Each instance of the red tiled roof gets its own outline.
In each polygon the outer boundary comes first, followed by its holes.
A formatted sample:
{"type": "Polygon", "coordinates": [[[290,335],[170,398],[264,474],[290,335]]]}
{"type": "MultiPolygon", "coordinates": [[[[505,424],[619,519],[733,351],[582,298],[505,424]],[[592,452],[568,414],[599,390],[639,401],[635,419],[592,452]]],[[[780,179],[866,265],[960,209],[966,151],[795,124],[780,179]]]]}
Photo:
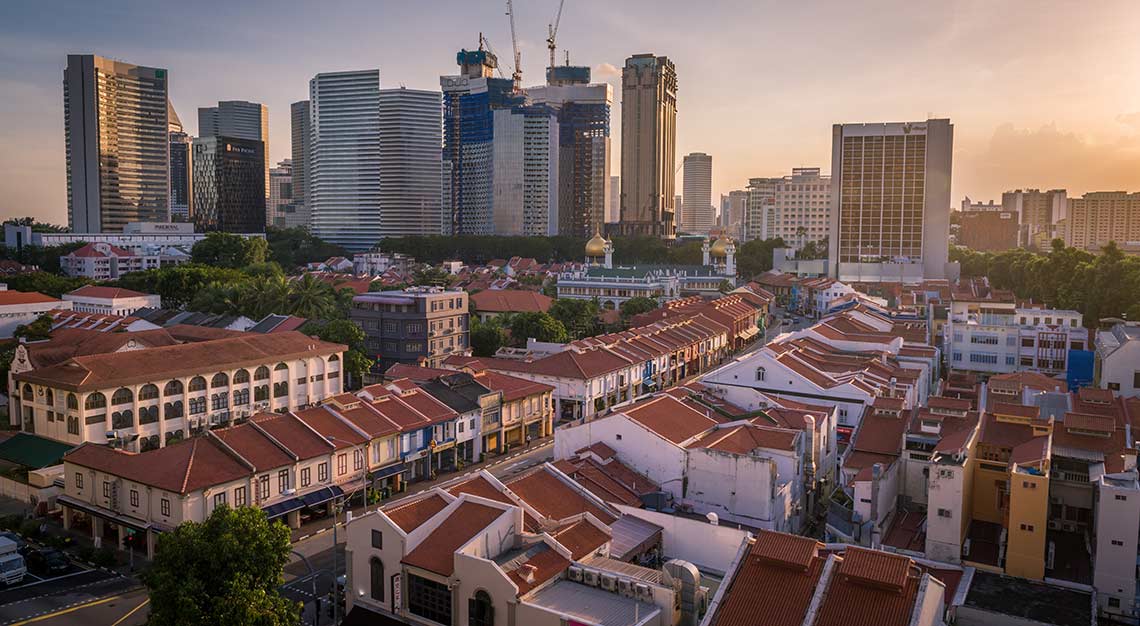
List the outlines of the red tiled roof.
{"type": "Polygon", "coordinates": [[[363,445],[369,443],[369,438],[362,435],[331,412],[324,406],[319,406],[296,411],[293,414],[310,427],[320,433],[334,445],[337,450],[357,445],[363,445]]]}
{"type": "Polygon", "coordinates": [[[904,556],[850,546],[846,550],[818,610],[815,626],[906,626],[910,621],[921,578],[911,560],[904,556]]]}
{"type": "Polygon", "coordinates": [[[1017,404],[999,402],[995,402],[990,409],[993,414],[1018,417],[1038,418],[1040,415],[1040,408],[1036,406],[1028,406],[1017,404]]]}
{"type": "Polygon", "coordinates": [[[685,403],[669,395],[663,394],[623,409],[622,413],[662,437],[678,445],[718,424],[718,421],[706,414],[696,410],[685,403]]]}
{"type": "Polygon", "coordinates": [[[551,579],[569,567],[571,562],[553,549],[546,546],[517,567],[508,573],[508,577],[515,583],[519,590],[520,595],[527,593],[536,587],[551,579]]]}
{"type": "Polygon", "coordinates": [[[30,304],[51,303],[57,303],[61,300],[36,292],[24,292],[9,290],[0,291],[0,306],[6,306],[30,304]]]}
{"type": "Polygon", "coordinates": [[[463,502],[431,533],[403,558],[402,563],[448,577],[454,573],[454,553],[495,520],[507,512],[502,509],[473,502],[463,502]]]}
{"type": "Polygon", "coordinates": [[[447,506],[448,501],[436,493],[431,493],[427,496],[410,501],[398,503],[390,508],[386,507],[382,509],[384,514],[406,533],[410,533],[447,506]]]}
{"type": "Polygon", "coordinates": [[[545,312],[550,309],[553,299],[543,294],[530,291],[512,290],[485,290],[471,295],[470,299],[476,311],[490,313],[527,312],[545,312]]]}
{"type": "Polygon", "coordinates": [[[593,452],[600,460],[605,461],[614,457],[617,453],[612,448],[603,442],[595,442],[590,445],[582,448],[574,453],[580,455],[586,452],[593,452]]]}
{"type": "Polygon", "coordinates": [[[263,413],[254,416],[250,420],[291,451],[301,460],[309,459],[328,454],[335,446],[317,432],[308,426],[293,414],[263,413]]]}
{"type": "Polygon", "coordinates": [[[261,472],[291,465],[295,462],[294,456],[278,447],[275,443],[262,432],[258,431],[252,424],[247,423],[225,428],[216,429],[211,432],[243,458],[252,463],[257,471],[261,472]]]}
{"type": "Polygon", "coordinates": [[[105,253],[100,251],[95,243],[89,243],[71,252],[68,256],[84,258],[91,258],[111,256],[124,257],[133,256],[130,252],[122,248],[108,244],[97,244],[101,246],[106,246],[107,252],[105,253]]]}
{"type": "Polygon", "coordinates": [[[570,551],[573,559],[577,560],[581,559],[609,541],[611,536],[584,518],[583,520],[564,526],[551,534],[559,543],[570,551]]]}
{"type": "Polygon", "coordinates": [[[793,450],[798,432],[790,429],[772,428],[749,424],[712,430],[684,447],[691,449],[708,449],[737,454],[748,454],[758,448],[765,448],[783,450],[793,450]]]}
{"type": "Polygon", "coordinates": [[[762,530],[757,535],[754,543],[740,562],[712,622],[716,626],[793,626],[799,626],[803,623],[820,579],[826,560],[818,555],[823,544],[808,538],[762,530]]]}
{"type": "Polygon", "coordinates": [[[222,448],[211,435],[195,437],[144,453],[134,453],[91,443],[83,444],[64,455],[64,461],[106,473],[173,493],[186,494],[208,487],[233,481],[252,475],[253,470],[222,448]]]}
{"type": "Polygon", "coordinates": [[[122,288],[91,285],[85,285],[65,294],[68,296],[77,296],[90,298],[111,299],[126,298],[145,297],[150,294],[143,293],[122,288]]]}
{"type": "Polygon", "coordinates": [[[614,515],[603,509],[558,478],[544,467],[540,467],[506,483],[506,487],[517,496],[546,518],[556,520],[565,519],[588,511],[605,524],[611,524],[617,519],[614,515]]]}

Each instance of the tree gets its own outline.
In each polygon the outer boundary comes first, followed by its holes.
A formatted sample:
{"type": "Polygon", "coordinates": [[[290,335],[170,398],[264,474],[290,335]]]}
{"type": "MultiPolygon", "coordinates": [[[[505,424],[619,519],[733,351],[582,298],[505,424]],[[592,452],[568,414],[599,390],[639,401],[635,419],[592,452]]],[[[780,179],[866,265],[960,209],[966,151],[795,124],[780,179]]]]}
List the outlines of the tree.
{"type": "Polygon", "coordinates": [[[633,317],[656,309],[659,305],[656,299],[645,297],[636,297],[623,302],[619,307],[622,318],[627,320],[633,317]]]}
{"type": "Polygon", "coordinates": [[[420,286],[438,286],[445,287],[451,284],[454,277],[448,271],[438,267],[427,266],[416,270],[413,273],[414,284],[420,286]]]}
{"type": "Polygon", "coordinates": [[[57,298],[84,285],[93,283],[90,279],[79,277],[74,278],[61,276],[41,271],[3,277],[5,282],[10,290],[26,292],[36,292],[57,298]]]}
{"type": "Polygon", "coordinates": [[[523,312],[515,314],[510,317],[510,328],[512,340],[519,347],[525,346],[529,337],[541,342],[563,343],[569,340],[567,330],[563,324],[546,312],[523,312]]]}
{"type": "Polygon", "coordinates": [[[290,282],[282,275],[278,275],[260,280],[252,280],[247,283],[242,296],[242,300],[249,313],[248,317],[259,320],[270,314],[285,314],[289,309],[290,282]]]}
{"type": "Polygon", "coordinates": [[[598,322],[597,318],[599,307],[596,301],[564,298],[554,300],[548,313],[561,323],[573,339],[580,339],[598,334],[598,322]]]}
{"type": "Polygon", "coordinates": [[[371,370],[372,362],[365,353],[365,332],[356,324],[346,319],[337,319],[321,322],[310,321],[301,327],[300,331],[305,334],[315,336],[324,341],[346,345],[348,349],[344,354],[342,371],[347,375],[346,381],[362,381],[365,374],[371,370]]]}
{"type": "Polygon", "coordinates": [[[747,280],[772,268],[772,258],[774,249],[786,247],[785,243],[780,237],[766,240],[752,240],[738,247],[736,262],[738,270],[738,275],[747,280]]]}
{"type": "Polygon", "coordinates": [[[250,507],[231,508],[221,505],[203,522],[183,522],[173,530],[160,536],[153,564],[141,577],[150,592],[150,624],[193,626],[224,624],[236,626],[291,626],[300,624],[300,605],[281,596],[277,590],[283,582],[282,572],[291,551],[289,528],[279,523],[270,524],[261,510],[250,507]]]}
{"type": "Polygon", "coordinates": [[[506,344],[507,339],[502,327],[498,321],[494,319],[486,322],[481,322],[476,318],[472,317],[470,336],[470,342],[474,356],[485,357],[494,356],[498,349],[506,344]]]}
{"type": "Polygon", "coordinates": [[[49,314],[42,314],[34,321],[28,324],[22,324],[17,326],[12,336],[17,339],[24,339],[28,341],[34,341],[45,340],[50,338],[53,322],[53,317],[49,314]]]}
{"type": "Polygon", "coordinates": [[[276,228],[266,228],[266,235],[267,242],[270,252],[268,257],[288,270],[294,270],[311,262],[324,261],[332,257],[339,256],[351,258],[349,251],[342,247],[319,239],[301,228],[280,229],[276,228]]]}
{"type": "Polygon", "coordinates": [[[336,295],[331,286],[310,274],[305,274],[300,278],[293,281],[290,286],[289,301],[290,314],[312,320],[326,318],[332,316],[336,310],[336,295]]]}
{"type": "Polygon", "coordinates": [[[194,245],[191,252],[193,262],[220,267],[237,269],[251,265],[265,262],[268,252],[268,245],[265,239],[254,237],[247,238],[235,234],[224,232],[210,232],[205,238],[194,245]]]}
{"type": "Polygon", "coordinates": [[[718,291],[723,294],[726,294],[732,291],[736,287],[733,283],[727,279],[723,279],[718,286],[718,291]]]}

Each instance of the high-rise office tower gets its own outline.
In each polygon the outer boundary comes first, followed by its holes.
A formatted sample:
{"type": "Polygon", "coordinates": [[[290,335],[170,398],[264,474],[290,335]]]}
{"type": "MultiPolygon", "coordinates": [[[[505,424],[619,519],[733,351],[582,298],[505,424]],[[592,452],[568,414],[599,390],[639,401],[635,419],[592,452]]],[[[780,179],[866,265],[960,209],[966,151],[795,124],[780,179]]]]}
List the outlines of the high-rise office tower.
{"type": "Polygon", "coordinates": [[[264,142],[264,175],[266,183],[265,194],[267,199],[269,194],[268,182],[269,178],[268,111],[266,106],[259,103],[244,101],[219,101],[216,107],[202,107],[198,109],[199,137],[220,136],[264,142]]]}
{"type": "Polygon", "coordinates": [[[684,211],[683,202],[683,195],[679,194],[674,194],[674,222],[675,226],[679,227],[683,220],[684,211]]]}
{"type": "Polygon", "coordinates": [[[266,226],[287,227],[286,219],[291,213],[295,213],[295,208],[293,194],[293,167],[290,159],[286,159],[279,162],[276,167],[270,169],[270,194],[266,206],[266,226]]]}
{"type": "Polygon", "coordinates": [[[381,163],[380,150],[380,78],[378,69],[317,74],[310,82],[311,140],[308,153],[307,190],[311,232],[318,237],[353,250],[366,250],[375,245],[382,235],[380,192],[381,163]]]}
{"type": "Polygon", "coordinates": [[[512,80],[493,77],[498,58],[488,50],[480,49],[474,51],[460,50],[455,58],[460,68],[460,74],[440,77],[444,107],[444,144],[443,157],[449,164],[449,217],[445,231],[450,234],[494,234],[493,201],[493,113],[495,109],[523,104],[524,96],[514,93],[512,80]]]}
{"type": "Polygon", "coordinates": [[[1066,190],[1058,189],[1043,191],[1036,189],[1020,189],[1003,193],[1001,210],[1013,212],[1019,216],[1020,229],[1019,244],[1024,247],[1036,246],[1040,249],[1048,249],[1053,238],[1065,236],[1058,226],[1067,216],[1069,203],[1066,190]]]}
{"type": "Polygon", "coordinates": [[[168,76],[166,70],[139,66],[92,55],[68,55],[64,78],[65,143],[67,172],[68,220],[71,231],[80,233],[121,232],[127,222],[169,222],[170,185],[169,172],[168,76]]]}
{"type": "Polygon", "coordinates": [[[836,124],[833,128],[833,142],[829,255],[829,275],[843,282],[918,282],[924,279],[939,279],[947,277],[953,126],[948,119],[933,119],[922,122],[858,124],[836,124]]]}
{"type": "Polygon", "coordinates": [[[295,225],[309,229],[309,204],[307,195],[308,185],[308,155],[311,139],[310,110],[310,103],[307,99],[290,104],[291,131],[292,183],[295,225]]]}
{"type": "Polygon", "coordinates": [[[590,67],[565,65],[547,69],[547,85],[527,89],[528,95],[532,103],[549,105],[557,111],[559,124],[558,140],[559,161],[558,234],[587,238],[600,231],[606,219],[605,208],[610,190],[610,113],[613,99],[612,88],[608,83],[590,84],[590,67]]]}
{"type": "Polygon", "coordinates": [[[169,184],[169,212],[171,221],[189,221],[192,177],[191,148],[192,138],[185,133],[181,121],[172,105],[168,100],[169,184]]]}
{"type": "Polygon", "coordinates": [[[380,143],[380,200],[382,237],[440,234],[442,215],[442,93],[401,88],[379,91],[380,143]]]}
{"type": "Polygon", "coordinates": [[[494,127],[493,160],[493,211],[494,233],[500,235],[549,236],[559,234],[559,152],[560,146],[558,112],[548,105],[536,104],[499,109],[493,111],[494,127]]]}
{"type": "Polygon", "coordinates": [[[745,213],[747,212],[750,193],[744,190],[733,190],[727,196],[722,194],[720,224],[730,236],[739,240],[744,240],[743,226],[745,213]]]}
{"type": "Polygon", "coordinates": [[[819,241],[828,236],[830,228],[831,176],[820,175],[820,168],[793,168],[792,175],[781,178],[776,187],[776,195],[769,221],[768,238],[781,238],[787,244],[798,248],[810,241],[819,241]]]}
{"type": "Polygon", "coordinates": [[[657,57],[652,54],[638,54],[627,59],[623,70],[622,91],[621,231],[626,234],[671,238],[675,236],[674,206],[675,184],[677,75],[673,63],[666,57],[657,57]]]}
{"type": "Polygon", "coordinates": [[[694,234],[707,234],[715,224],[715,209],[712,204],[712,157],[704,153],[690,153],[683,158],[683,205],[684,209],[679,230],[694,234]]]}
{"type": "Polygon", "coordinates": [[[606,209],[606,215],[605,222],[609,224],[615,224],[619,222],[620,218],[620,197],[621,191],[620,176],[613,174],[610,178],[609,194],[606,209]]]}
{"type": "Polygon", "coordinates": [[[263,177],[264,145],[261,141],[220,136],[196,137],[193,142],[193,193],[192,216],[196,229],[200,231],[220,231],[242,233],[263,233],[266,225],[266,199],[261,190],[266,187],[263,177]]]}
{"type": "Polygon", "coordinates": [[[770,238],[770,232],[773,227],[773,219],[777,188],[782,179],[778,178],[761,178],[750,178],[747,189],[748,197],[747,205],[742,222],[742,232],[744,241],[749,241],[757,239],[764,240],[770,238]]]}

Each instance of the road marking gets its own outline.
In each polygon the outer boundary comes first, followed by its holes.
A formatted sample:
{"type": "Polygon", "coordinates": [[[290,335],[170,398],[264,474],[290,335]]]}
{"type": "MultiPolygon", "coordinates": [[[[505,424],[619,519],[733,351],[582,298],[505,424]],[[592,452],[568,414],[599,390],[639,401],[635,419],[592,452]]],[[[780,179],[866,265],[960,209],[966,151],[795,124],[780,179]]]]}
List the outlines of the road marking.
{"type": "Polygon", "coordinates": [[[109,597],[71,605],[64,609],[49,613],[39,615],[23,621],[13,623],[9,626],[19,626],[52,618],[61,615],[73,612],[81,609],[106,603],[120,598],[127,594],[124,593],[109,597]]]}
{"type": "Polygon", "coordinates": [[[150,601],[149,596],[133,609],[127,613],[118,620],[114,622],[111,626],[117,626],[144,606],[150,601]]]}
{"type": "Polygon", "coordinates": [[[15,601],[0,605],[0,608],[7,607],[18,604],[44,598],[62,592],[73,592],[76,590],[94,586],[112,581],[117,577],[122,579],[122,576],[116,575],[116,577],[106,578],[100,580],[59,591],[40,595],[15,601]]]}
{"type": "Polygon", "coordinates": [[[91,571],[86,569],[79,569],[79,570],[71,573],[48,579],[40,579],[35,582],[29,583],[15,587],[11,587],[5,591],[9,591],[26,588],[48,582],[53,582],[91,571]]]}

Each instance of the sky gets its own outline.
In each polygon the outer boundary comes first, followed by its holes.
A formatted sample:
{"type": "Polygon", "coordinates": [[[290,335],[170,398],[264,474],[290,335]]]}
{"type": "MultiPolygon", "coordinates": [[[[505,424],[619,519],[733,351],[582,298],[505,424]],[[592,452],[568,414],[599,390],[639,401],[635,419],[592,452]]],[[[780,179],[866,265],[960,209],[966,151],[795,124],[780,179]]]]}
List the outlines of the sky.
{"type": "MultiPolygon", "coordinates": [[[[678,72],[678,166],[689,151],[713,155],[713,196],[746,186],[748,177],[785,175],[794,167],[830,167],[831,124],[845,122],[911,121],[948,116],[955,125],[952,201],[999,199],[1003,190],[1028,187],[1068,189],[1071,196],[1093,190],[1140,190],[1140,4],[1134,0],[1061,1],[1033,0],[914,2],[908,0],[780,2],[749,0],[567,0],[558,34],[559,62],[569,48],[572,64],[592,66],[595,80],[620,85],[620,68],[629,55],[650,52],[672,58],[678,72]]],[[[0,3],[0,218],[29,215],[58,224],[66,221],[62,75],[68,53],[90,53],[169,70],[172,103],[190,133],[197,132],[197,109],[225,99],[264,102],[270,110],[270,155],[273,163],[290,156],[289,103],[307,97],[309,79],[318,72],[379,67],[382,87],[438,89],[439,75],[455,73],[455,51],[476,46],[479,32],[485,33],[510,76],[511,38],[504,0],[228,1],[111,0],[5,0],[0,3]]],[[[557,8],[557,0],[516,0],[515,7],[525,86],[541,83],[547,62],[546,29],[557,8]]],[[[620,88],[614,89],[612,170],[620,173],[620,88]]]]}

